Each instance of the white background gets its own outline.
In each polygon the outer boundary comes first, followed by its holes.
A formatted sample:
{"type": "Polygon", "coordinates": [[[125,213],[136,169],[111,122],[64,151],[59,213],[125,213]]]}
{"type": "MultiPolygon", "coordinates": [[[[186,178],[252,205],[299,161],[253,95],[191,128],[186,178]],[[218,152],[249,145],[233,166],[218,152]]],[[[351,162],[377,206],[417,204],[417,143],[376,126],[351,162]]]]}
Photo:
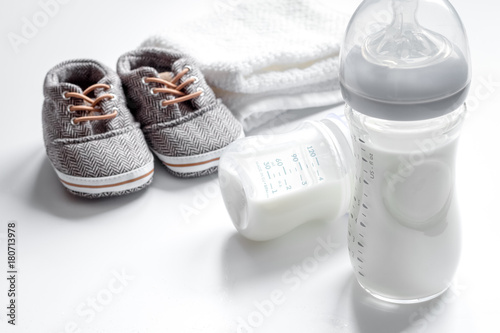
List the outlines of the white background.
{"type": "MultiPolygon", "coordinates": [[[[72,196],[63,189],[45,156],[41,126],[42,84],[46,71],[61,61],[74,58],[94,58],[114,68],[120,55],[134,48],[155,31],[173,25],[189,24],[189,19],[203,15],[215,1],[175,1],[69,1],[16,53],[9,42],[8,33],[20,33],[24,17],[30,19],[42,9],[36,0],[2,2],[1,24],[0,199],[0,332],[98,332],[103,333],[190,332],[235,332],[240,319],[258,326],[242,332],[401,332],[500,332],[499,250],[500,246],[499,192],[500,60],[500,4],[491,0],[452,0],[468,30],[473,60],[473,82],[469,100],[470,112],[464,128],[458,155],[457,183],[464,228],[464,244],[461,262],[454,289],[439,299],[415,306],[398,306],[378,302],[363,293],[354,281],[346,248],[346,218],[327,224],[306,225],[277,240],[261,243],[248,242],[236,233],[224,208],[216,178],[178,179],[168,174],[158,162],[153,185],[145,191],[124,197],[90,201],[72,196]],[[18,325],[14,328],[6,323],[5,233],[8,220],[17,220],[19,241],[18,325]],[[314,257],[319,238],[337,243],[338,247],[306,276],[291,281],[283,278],[314,257]],[[269,307],[273,292],[281,293],[280,304],[269,307]],[[96,298],[102,303],[93,311],[89,302],[96,298]],[[122,284],[114,277],[124,273],[128,279],[122,284]],[[268,306],[261,311],[258,304],[268,306]]],[[[296,121],[259,130],[276,133],[288,129],[305,117],[317,119],[331,110],[306,110],[289,113],[296,121]]],[[[339,10],[351,15],[359,1],[339,1],[339,10]]],[[[339,105],[332,111],[343,112],[339,105]]]]}

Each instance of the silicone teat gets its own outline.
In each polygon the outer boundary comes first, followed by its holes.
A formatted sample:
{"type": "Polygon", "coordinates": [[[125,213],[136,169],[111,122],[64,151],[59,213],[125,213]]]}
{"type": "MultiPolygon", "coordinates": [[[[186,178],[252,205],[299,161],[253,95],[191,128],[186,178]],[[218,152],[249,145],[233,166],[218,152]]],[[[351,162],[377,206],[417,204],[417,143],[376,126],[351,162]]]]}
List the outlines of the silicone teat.
{"type": "Polygon", "coordinates": [[[446,38],[439,34],[426,29],[420,26],[416,17],[419,0],[393,0],[392,4],[394,15],[392,22],[385,28],[369,36],[365,41],[363,49],[363,54],[367,60],[379,64],[391,67],[398,67],[403,68],[425,66],[431,62],[435,62],[446,58],[451,52],[453,48],[450,43],[446,38]]]}
{"type": "Polygon", "coordinates": [[[421,120],[435,118],[451,112],[463,105],[469,89],[471,78],[471,69],[467,38],[463,25],[455,10],[448,0],[364,0],[351,18],[341,52],[340,73],[340,87],[346,103],[352,108],[368,116],[389,120],[406,121],[421,120]]]}

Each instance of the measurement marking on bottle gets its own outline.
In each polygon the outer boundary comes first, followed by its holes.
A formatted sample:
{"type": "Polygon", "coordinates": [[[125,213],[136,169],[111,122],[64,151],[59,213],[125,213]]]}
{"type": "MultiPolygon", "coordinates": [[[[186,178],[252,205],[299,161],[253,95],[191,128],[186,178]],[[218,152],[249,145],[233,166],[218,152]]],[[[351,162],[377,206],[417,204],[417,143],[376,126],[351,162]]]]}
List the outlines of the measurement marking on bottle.
{"type": "Polygon", "coordinates": [[[362,273],[358,271],[358,275],[359,274],[364,277],[364,273],[363,275],[362,273]]]}
{"type": "Polygon", "coordinates": [[[287,175],[285,167],[283,167],[284,174],[287,175]]]}
{"type": "Polygon", "coordinates": [[[357,139],[362,143],[364,143],[366,142],[361,139],[361,138],[357,139]]]}
{"type": "Polygon", "coordinates": [[[316,170],[318,176],[320,176],[319,171],[320,170],[316,170]]]}
{"type": "Polygon", "coordinates": [[[362,264],[363,262],[363,260],[358,257],[357,256],[358,262],[359,260],[362,264]]]}
{"type": "Polygon", "coordinates": [[[301,163],[299,161],[299,166],[302,171],[303,169],[301,163]]]}
{"type": "Polygon", "coordinates": [[[316,160],[318,167],[320,164],[318,158],[316,156],[316,160]]]}
{"type": "Polygon", "coordinates": [[[364,204],[361,205],[366,209],[368,209],[368,207],[364,204]]]}
{"type": "Polygon", "coordinates": [[[365,217],[368,217],[363,213],[361,214],[365,217]]]}
{"type": "Polygon", "coordinates": [[[369,183],[365,180],[364,179],[364,183],[368,185],[369,183]]]}
{"type": "Polygon", "coordinates": [[[362,151],[367,151],[363,148],[361,148],[362,151]]]}
{"type": "Polygon", "coordinates": [[[271,177],[269,171],[267,171],[268,178],[271,179],[271,177]]]}
{"type": "Polygon", "coordinates": [[[368,160],[366,160],[363,156],[362,159],[364,162],[368,162],[368,160]]]}
{"type": "Polygon", "coordinates": [[[360,222],[360,224],[362,227],[366,227],[366,225],[362,222],[360,222]]]}

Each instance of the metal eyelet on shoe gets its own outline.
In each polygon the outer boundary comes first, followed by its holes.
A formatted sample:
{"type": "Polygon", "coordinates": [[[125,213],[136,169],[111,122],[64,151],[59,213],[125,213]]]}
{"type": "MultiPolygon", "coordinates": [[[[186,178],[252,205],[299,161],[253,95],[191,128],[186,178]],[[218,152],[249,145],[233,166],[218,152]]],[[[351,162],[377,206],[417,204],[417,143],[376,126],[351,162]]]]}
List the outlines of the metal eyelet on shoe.
{"type": "Polygon", "coordinates": [[[107,85],[109,86],[108,90],[110,90],[114,89],[113,83],[112,85],[111,83],[107,85]]]}
{"type": "Polygon", "coordinates": [[[199,80],[197,76],[192,76],[188,79],[190,79],[194,78],[196,80],[192,83],[198,83],[199,80]]]}
{"type": "Polygon", "coordinates": [[[72,110],[71,111],[71,107],[74,105],[67,105],[67,112],[72,113],[76,112],[72,110]]]}
{"type": "Polygon", "coordinates": [[[142,76],[141,81],[144,85],[145,85],[149,84],[145,81],[147,77],[143,77],[142,76]]]}
{"type": "Polygon", "coordinates": [[[192,67],[188,65],[185,65],[185,68],[188,69],[188,72],[192,71],[192,67]]]}
{"type": "Polygon", "coordinates": [[[117,98],[118,97],[114,94],[109,94],[113,96],[112,97],[110,100],[116,100],[117,98]]]}
{"type": "Polygon", "coordinates": [[[70,97],[66,97],[66,93],[68,93],[68,91],[64,91],[62,94],[62,98],[65,100],[70,100],[70,97]]]}
{"type": "Polygon", "coordinates": [[[199,95],[201,96],[199,97],[204,96],[204,89],[202,88],[198,88],[197,92],[198,91],[201,91],[203,93],[199,95]]]}
{"type": "Polygon", "coordinates": [[[164,99],[165,100],[161,100],[160,103],[160,108],[163,109],[167,108],[168,105],[164,105],[163,102],[166,101],[164,102],[168,101],[164,99]]]}
{"type": "Polygon", "coordinates": [[[71,118],[70,123],[72,124],[70,125],[77,126],[78,124],[74,122],[74,119],[76,118],[71,118]]]}
{"type": "Polygon", "coordinates": [[[160,93],[155,93],[154,90],[156,88],[151,88],[150,90],[150,94],[154,96],[156,96],[160,93]]]}

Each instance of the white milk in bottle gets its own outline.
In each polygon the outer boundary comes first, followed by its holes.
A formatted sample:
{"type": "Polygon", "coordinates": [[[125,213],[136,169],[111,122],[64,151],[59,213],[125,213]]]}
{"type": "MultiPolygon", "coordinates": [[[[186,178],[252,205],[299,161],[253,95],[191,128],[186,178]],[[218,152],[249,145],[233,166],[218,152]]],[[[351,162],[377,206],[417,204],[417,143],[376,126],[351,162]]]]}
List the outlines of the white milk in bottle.
{"type": "Polygon", "coordinates": [[[366,0],[359,6],[348,27],[341,57],[340,82],[343,95],[346,101],[346,116],[350,126],[356,162],[355,189],[349,215],[348,243],[351,262],[357,279],[363,288],[378,298],[399,303],[418,302],[433,298],[445,291],[451,283],[459,261],[460,251],[460,221],[455,193],[455,157],[458,139],[465,112],[464,102],[470,85],[470,62],[466,36],[461,22],[451,4],[445,0],[366,0]],[[392,15],[373,15],[382,12],[392,15]]]}
{"type": "Polygon", "coordinates": [[[304,223],[315,220],[332,221],[347,212],[352,196],[353,159],[347,130],[337,117],[333,116],[319,121],[308,121],[293,131],[284,134],[245,137],[230,144],[221,157],[219,165],[219,179],[223,198],[230,217],[238,232],[247,238],[260,241],[272,239],[282,235],[304,223]]]}

